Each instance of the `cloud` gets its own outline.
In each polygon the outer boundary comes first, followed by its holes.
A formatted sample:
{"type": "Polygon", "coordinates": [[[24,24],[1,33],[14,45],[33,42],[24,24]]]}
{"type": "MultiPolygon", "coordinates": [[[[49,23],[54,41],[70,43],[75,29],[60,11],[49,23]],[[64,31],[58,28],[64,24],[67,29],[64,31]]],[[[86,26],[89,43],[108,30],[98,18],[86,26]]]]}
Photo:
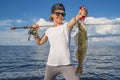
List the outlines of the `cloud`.
{"type": "Polygon", "coordinates": [[[86,24],[90,24],[93,25],[91,24],[98,25],[109,25],[107,24],[112,25],[116,25],[120,24],[120,18],[110,19],[103,17],[99,18],[91,17],[87,17],[85,21],[86,24]]]}
{"type": "Polygon", "coordinates": [[[120,29],[119,25],[107,25],[99,27],[96,29],[96,33],[101,34],[120,34],[120,29]]]}
{"type": "Polygon", "coordinates": [[[100,18],[88,17],[87,19],[86,17],[85,23],[87,27],[88,30],[89,42],[104,42],[108,43],[115,42],[117,43],[120,42],[120,18],[111,19],[105,18],[104,17],[100,18]]]}
{"type": "Polygon", "coordinates": [[[38,25],[47,27],[48,26],[52,26],[53,24],[53,22],[47,21],[43,18],[40,18],[38,22],[35,23],[38,24],[38,25]]]}
{"type": "Polygon", "coordinates": [[[120,44],[120,36],[114,37],[115,36],[111,36],[107,37],[98,37],[100,38],[97,37],[89,38],[88,41],[89,42],[97,43],[96,42],[99,44],[99,43],[102,44],[100,43],[108,44],[106,43],[111,44],[115,44],[120,45],[119,42],[120,44]]]}
{"type": "Polygon", "coordinates": [[[9,19],[5,20],[0,20],[0,26],[12,25],[10,24],[14,21],[12,20],[9,19]]]}
{"type": "Polygon", "coordinates": [[[85,23],[88,29],[88,34],[91,35],[109,35],[112,34],[110,35],[115,34],[120,34],[120,18],[110,19],[104,18],[100,18],[88,17],[87,19],[86,17],[85,23]]]}
{"type": "Polygon", "coordinates": [[[27,41],[28,35],[26,30],[24,31],[12,31],[8,30],[10,31],[0,31],[0,36],[1,34],[0,39],[0,45],[2,45],[7,44],[5,45],[10,44],[12,45],[17,44],[23,45],[29,42],[27,41]]]}
{"type": "Polygon", "coordinates": [[[15,26],[18,25],[18,26],[26,23],[26,21],[19,19],[13,19],[15,20],[9,19],[5,19],[7,20],[0,20],[0,30],[6,31],[10,29],[11,26],[15,26]]]}
{"type": "MultiPolygon", "coordinates": [[[[89,42],[110,42],[108,43],[113,42],[118,42],[116,43],[120,42],[120,18],[110,19],[102,17],[104,18],[101,18],[87,17],[85,21],[85,24],[87,28],[89,40],[89,42]]],[[[9,28],[7,27],[3,27],[5,29],[4,31],[0,31],[0,45],[5,44],[15,44],[24,45],[35,44],[35,42],[33,38],[32,36],[31,41],[26,40],[28,39],[28,30],[16,30],[12,31],[6,28],[9,28]]],[[[53,23],[49,21],[47,21],[43,18],[40,18],[37,22],[37,18],[32,19],[38,24],[42,26],[46,26],[47,27],[41,27],[40,31],[39,29],[39,33],[41,36],[48,27],[47,26],[49,25],[53,25],[53,23]]],[[[28,21],[18,19],[14,20],[6,19],[8,20],[0,20],[0,26],[7,26],[5,25],[9,26],[14,23],[15,25],[15,23],[18,24],[22,24],[27,22],[28,21]]],[[[72,33],[72,37],[75,31],[76,32],[76,30],[75,30],[76,28],[74,28],[72,33]]]]}
{"type": "Polygon", "coordinates": [[[25,23],[25,21],[18,19],[14,21],[16,22],[22,24],[20,23],[25,23]]]}
{"type": "MultiPolygon", "coordinates": [[[[0,20],[0,26],[3,26],[1,27],[0,27],[1,31],[0,29],[0,45],[28,45],[35,44],[34,38],[31,36],[31,40],[29,42],[28,39],[29,34],[28,33],[29,29],[23,29],[19,30],[21,29],[15,30],[10,30],[10,26],[14,24],[16,25],[25,23],[26,22],[28,21],[20,20],[21,19],[12,20],[8,19],[10,20],[0,20]]],[[[49,22],[43,19],[38,19],[40,20],[36,23],[40,23],[38,22],[42,23],[42,25],[48,24],[47,25],[51,24],[51,22],[49,22]]],[[[46,29],[42,28],[41,29],[39,32],[40,36],[42,33],[42,32],[46,29]]]]}
{"type": "Polygon", "coordinates": [[[0,20],[0,26],[8,26],[13,24],[17,24],[20,23],[18,24],[25,23],[25,21],[23,20],[17,19],[15,20],[7,19],[5,20],[0,20]]]}

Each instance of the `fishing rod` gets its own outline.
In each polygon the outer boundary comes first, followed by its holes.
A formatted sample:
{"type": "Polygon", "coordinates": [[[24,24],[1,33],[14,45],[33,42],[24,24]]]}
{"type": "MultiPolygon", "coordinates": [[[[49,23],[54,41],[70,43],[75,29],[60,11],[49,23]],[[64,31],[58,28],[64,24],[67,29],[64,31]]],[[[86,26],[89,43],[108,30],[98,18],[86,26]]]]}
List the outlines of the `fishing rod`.
{"type": "Polygon", "coordinates": [[[20,27],[11,26],[10,28],[11,30],[20,29],[28,29],[32,28],[32,26],[28,26],[20,27]]]}
{"type": "MultiPolygon", "coordinates": [[[[10,30],[21,29],[33,29],[33,27],[32,26],[28,26],[18,27],[12,26],[11,25],[10,30]]],[[[39,26],[42,27],[50,27],[54,25],[42,25],[44,26],[39,26]]]]}
{"type": "MultiPolygon", "coordinates": [[[[34,29],[32,26],[28,26],[18,27],[12,26],[11,25],[10,30],[23,29],[29,29],[28,34],[29,34],[28,39],[28,41],[30,41],[31,35],[34,33],[36,33],[35,27],[34,29]]],[[[54,25],[42,25],[44,26],[39,26],[42,27],[50,27],[54,25]]]]}

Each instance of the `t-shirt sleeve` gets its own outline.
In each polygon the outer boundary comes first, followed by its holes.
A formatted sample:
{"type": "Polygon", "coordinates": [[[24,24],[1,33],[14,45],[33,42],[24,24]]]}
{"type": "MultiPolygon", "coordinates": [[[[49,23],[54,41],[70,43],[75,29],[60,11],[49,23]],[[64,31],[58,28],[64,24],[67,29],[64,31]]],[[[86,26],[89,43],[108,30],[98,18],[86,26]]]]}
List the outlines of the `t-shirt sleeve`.
{"type": "Polygon", "coordinates": [[[64,29],[68,34],[69,32],[67,25],[69,23],[65,22],[67,23],[64,23],[64,29]]]}
{"type": "Polygon", "coordinates": [[[48,36],[50,28],[49,28],[45,31],[45,35],[48,36]]]}
{"type": "Polygon", "coordinates": [[[46,36],[48,36],[48,30],[46,30],[45,33],[46,36]]]}

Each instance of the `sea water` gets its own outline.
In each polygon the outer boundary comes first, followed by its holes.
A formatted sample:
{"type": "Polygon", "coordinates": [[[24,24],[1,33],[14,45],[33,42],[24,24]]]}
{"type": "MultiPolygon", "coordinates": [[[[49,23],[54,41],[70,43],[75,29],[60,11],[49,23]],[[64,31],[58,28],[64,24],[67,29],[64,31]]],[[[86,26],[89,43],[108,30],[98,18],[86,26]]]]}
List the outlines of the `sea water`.
{"type": "MultiPolygon", "coordinates": [[[[44,78],[44,73],[49,50],[49,46],[23,46],[1,45],[0,48],[0,80],[43,80],[44,78]]],[[[120,80],[120,45],[89,45],[87,50],[86,59],[84,60],[83,67],[83,74],[80,75],[80,79],[83,80],[120,80]]],[[[71,44],[71,50],[70,48],[71,54],[71,59],[73,63],[73,64],[76,68],[77,63],[74,52],[75,52],[75,46],[72,46],[71,44]]],[[[56,80],[66,80],[60,75],[59,75],[56,80]]]]}

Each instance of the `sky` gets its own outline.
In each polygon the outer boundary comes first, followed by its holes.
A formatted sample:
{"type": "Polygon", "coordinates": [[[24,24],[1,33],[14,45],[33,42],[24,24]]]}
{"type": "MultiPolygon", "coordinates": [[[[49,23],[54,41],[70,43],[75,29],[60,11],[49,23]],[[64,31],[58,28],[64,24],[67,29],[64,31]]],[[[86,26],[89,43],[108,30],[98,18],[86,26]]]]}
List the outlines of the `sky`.
{"type": "MultiPolygon", "coordinates": [[[[65,22],[67,22],[78,13],[80,6],[85,6],[88,10],[88,16],[85,21],[84,23],[85,23],[87,28],[89,40],[90,43],[95,43],[99,44],[103,43],[114,44],[120,44],[120,13],[119,6],[120,0],[0,0],[0,45],[30,45],[35,44],[33,37],[32,36],[31,41],[28,41],[27,39],[29,35],[28,34],[28,30],[20,29],[22,30],[10,30],[10,27],[13,26],[20,27],[24,26],[28,26],[32,25],[36,23],[40,23],[42,25],[51,24],[51,22],[49,20],[50,13],[52,5],[56,3],[62,3],[65,7],[66,11],[65,22]]],[[[42,35],[47,28],[41,28],[41,30],[39,30],[39,34],[42,35]]],[[[74,30],[73,33],[74,35],[74,30]]],[[[72,36],[74,36],[73,34],[72,36]]]]}

